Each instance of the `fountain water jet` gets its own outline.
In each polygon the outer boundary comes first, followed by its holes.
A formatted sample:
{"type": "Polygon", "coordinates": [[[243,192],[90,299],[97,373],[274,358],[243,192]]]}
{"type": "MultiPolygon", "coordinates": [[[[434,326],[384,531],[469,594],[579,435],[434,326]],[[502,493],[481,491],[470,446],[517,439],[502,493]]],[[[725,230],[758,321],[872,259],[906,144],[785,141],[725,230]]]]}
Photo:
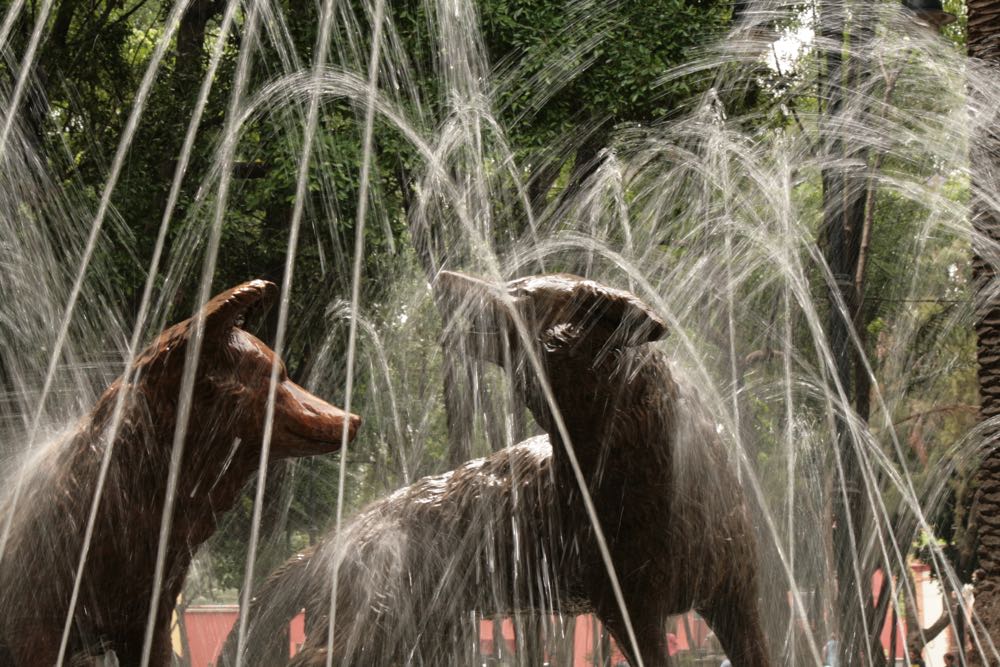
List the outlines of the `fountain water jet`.
{"type": "MultiPolygon", "coordinates": [[[[736,665],[769,665],[757,610],[754,535],[711,424],[698,414],[697,399],[672,381],[665,360],[644,347],[667,333],[664,323],[633,295],[571,276],[539,276],[510,283],[505,291],[468,276],[444,272],[437,278],[447,312],[469,314],[448,326],[458,338],[469,338],[477,356],[507,366],[533,414],[557,445],[540,437],[440,476],[425,478],[366,509],[346,530],[285,564],[268,582],[250,610],[258,644],[270,645],[278,627],[303,604],[307,609],[309,641],[291,664],[311,665],[332,659],[338,664],[435,664],[458,656],[478,627],[464,627],[468,619],[515,611],[551,614],[594,612],[611,628],[634,664],[667,665],[666,637],[660,630],[667,615],[694,607],[706,614],[736,665]],[[343,575],[337,607],[345,609],[350,621],[334,639],[320,633],[327,580],[343,575]],[[542,358],[552,387],[520,370],[519,358],[532,350],[542,358]],[[607,583],[603,553],[609,553],[617,572],[629,573],[623,602],[607,583]],[[468,554],[453,565],[433,560],[451,544],[468,554]],[[638,636],[628,637],[625,608],[641,623],[638,636]],[[591,497],[596,518],[579,507],[583,494],[591,497]],[[562,412],[567,434],[555,427],[555,412],[562,412]],[[415,628],[399,621],[411,614],[421,619],[415,628]],[[552,583],[533,591],[536,578],[552,583]],[[591,521],[598,517],[601,530],[594,532],[591,521]],[[587,484],[576,487],[581,473],[587,484]]],[[[250,662],[262,663],[260,651],[250,662]]]]}
{"type": "Polygon", "coordinates": [[[262,413],[269,397],[274,401],[274,452],[277,457],[307,456],[335,451],[343,440],[354,435],[360,419],[325,403],[289,380],[271,350],[236,324],[275,294],[275,285],[257,280],[229,290],[212,299],[198,316],[167,329],[103,395],[90,414],[62,439],[54,440],[27,460],[20,477],[25,496],[17,512],[10,511],[16,496],[8,496],[2,511],[11,519],[7,556],[0,564],[0,657],[4,665],[61,664],[67,655],[74,661],[113,651],[124,664],[136,664],[143,653],[164,665],[170,660],[169,635],[170,615],[194,551],[215,531],[216,517],[237,502],[241,488],[254,471],[263,436],[262,413]],[[186,416],[178,410],[176,397],[196,328],[204,331],[203,361],[190,389],[191,411],[186,416]],[[181,491],[167,550],[158,550],[152,525],[170,497],[181,491]],[[190,418],[185,455],[175,465],[182,475],[166,475],[173,458],[172,438],[177,419],[190,418]],[[276,362],[282,369],[276,399],[260,389],[276,362]],[[151,605],[156,609],[153,641],[146,638],[145,610],[151,605]],[[78,569],[73,566],[86,540],[94,553],[78,569]],[[155,605],[152,584],[163,582],[165,604],[155,605]],[[156,568],[168,573],[163,581],[153,576],[156,568]],[[72,624],[64,622],[67,607],[73,610],[72,624]],[[95,513],[87,520],[96,487],[95,513]],[[180,486],[170,489],[169,480],[176,479],[180,486]]]}

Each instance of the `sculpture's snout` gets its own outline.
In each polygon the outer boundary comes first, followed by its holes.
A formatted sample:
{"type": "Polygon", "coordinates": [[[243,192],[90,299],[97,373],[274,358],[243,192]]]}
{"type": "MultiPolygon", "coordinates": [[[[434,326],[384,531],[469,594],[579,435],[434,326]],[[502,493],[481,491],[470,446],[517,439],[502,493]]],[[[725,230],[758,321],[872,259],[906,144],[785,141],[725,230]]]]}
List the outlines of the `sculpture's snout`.
{"type": "Polygon", "coordinates": [[[275,432],[273,448],[277,456],[307,456],[334,452],[353,440],[361,424],[361,417],[347,412],[319,398],[293,382],[287,380],[279,386],[275,411],[275,432]]]}

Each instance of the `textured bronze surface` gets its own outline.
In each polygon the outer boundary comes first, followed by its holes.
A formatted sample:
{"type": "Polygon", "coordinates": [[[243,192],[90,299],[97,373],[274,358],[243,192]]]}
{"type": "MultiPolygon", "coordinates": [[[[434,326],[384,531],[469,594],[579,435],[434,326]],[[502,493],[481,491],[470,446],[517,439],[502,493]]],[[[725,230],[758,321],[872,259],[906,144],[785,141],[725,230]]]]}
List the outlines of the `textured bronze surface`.
{"type": "MultiPolygon", "coordinates": [[[[55,665],[102,458],[108,445],[107,432],[117,398],[125,391],[123,417],[113,448],[75,613],[67,655],[86,665],[87,657],[114,650],[121,665],[139,665],[151,598],[184,361],[194,325],[193,317],[166,330],[136,359],[133,384],[124,385],[127,374],[113,383],[72,433],[35,453],[24,471],[23,491],[14,513],[9,541],[0,561],[0,666],[29,667],[55,665]]],[[[204,307],[204,340],[195,378],[191,414],[177,486],[177,496],[156,623],[151,665],[170,665],[172,655],[169,630],[172,611],[194,552],[215,530],[217,516],[233,507],[245,482],[258,469],[273,352],[259,340],[236,325],[249,310],[274,297],[275,285],[258,279],[218,295],[204,307]]],[[[325,453],[339,450],[345,418],[349,420],[349,437],[353,437],[360,420],[315,397],[288,379],[282,364],[279,369],[271,453],[272,459],[325,453]]],[[[8,520],[9,497],[0,506],[0,522],[8,520]]]]}
{"type": "MultiPolygon", "coordinates": [[[[975,233],[972,238],[973,248],[972,273],[976,294],[976,321],[978,376],[984,457],[968,490],[970,508],[961,561],[963,569],[975,569],[973,578],[976,622],[984,645],[1000,646],[1000,445],[1000,431],[995,423],[1000,411],[1000,297],[997,293],[1000,238],[1000,213],[995,199],[1000,188],[1000,118],[995,104],[981,88],[982,83],[969,86],[969,109],[976,119],[976,132],[971,136],[969,162],[971,166],[970,201],[970,219],[975,233]]],[[[984,65],[995,71],[1000,65],[1000,0],[970,0],[966,3],[968,22],[967,48],[973,70],[985,71],[984,65]]],[[[983,659],[979,650],[966,652],[967,663],[975,667],[994,664],[994,658],[983,659]]],[[[992,648],[986,654],[994,655],[992,648]]]]}
{"type": "MultiPolygon", "coordinates": [[[[682,391],[672,376],[665,356],[647,344],[667,334],[664,322],[634,295],[570,275],[535,276],[499,286],[461,274],[443,273],[437,282],[449,299],[449,335],[463,336],[476,354],[493,361],[512,360],[511,377],[539,425],[549,433],[439,476],[425,478],[366,508],[337,536],[328,536],[318,547],[287,562],[261,589],[250,612],[251,636],[265,641],[301,607],[307,608],[307,644],[291,663],[298,667],[326,665],[332,566],[339,561],[333,665],[471,664],[478,639],[477,618],[520,611],[598,614],[632,664],[638,664],[571,465],[568,450],[538,376],[525,354],[537,353],[594,503],[622,589],[644,665],[667,666],[666,617],[694,608],[706,617],[736,667],[762,667],[769,664],[758,615],[755,537],[740,488],[714,427],[690,392],[682,391]]],[[[259,664],[261,654],[250,653],[246,664],[259,664]]]]}

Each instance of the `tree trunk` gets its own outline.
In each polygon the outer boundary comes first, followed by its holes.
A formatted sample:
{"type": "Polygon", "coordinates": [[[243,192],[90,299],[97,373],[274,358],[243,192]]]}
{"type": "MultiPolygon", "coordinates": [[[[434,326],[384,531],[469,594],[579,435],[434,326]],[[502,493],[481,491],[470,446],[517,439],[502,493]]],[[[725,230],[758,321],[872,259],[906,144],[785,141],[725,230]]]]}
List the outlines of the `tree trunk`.
{"type": "MultiPolygon", "coordinates": [[[[997,245],[1000,241],[1000,215],[988,202],[998,192],[997,171],[1000,166],[1000,132],[995,117],[976,119],[980,134],[972,139],[970,159],[972,172],[970,205],[973,228],[979,236],[974,241],[973,277],[978,293],[976,320],[978,372],[981,403],[980,416],[982,420],[996,418],[1000,413],[1000,298],[996,293],[997,245]]],[[[974,576],[975,607],[977,616],[994,644],[1000,646],[1000,516],[1000,450],[993,441],[976,475],[977,488],[972,520],[978,525],[976,556],[979,564],[974,576]]],[[[994,67],[1000,65],[1000,0],[968,0],[968,54],[994,67]]],[[[996,115],[996,109],[979,96],[972,85],[970,92],[970,102],[978,114],[996,115]]],[[[996,664],[996,656],[973,656],[969,659],[971,665],[996,664]]],[[[995,425],[984,432],[984,436],[992,441],[1000,435],[995,425]]]]}
{"type": "MultiPolygon", "coordinates": [[[[857,397],[854,373],[857,357],[850,335],[852,323],[856,321],[860,294],[856,294],[855,278],[860,257],[861,235],[864,218],[866,174],[857,170],[829,167],[822,172],[824,254],[835,283],[830,292],[827,334],[834,361],[834,372],[850,406],[857,397]]],[[[866,565],[859,562],[856,545],[861,545],[864,510],[860,464],[845,418],[836,416],[837,455],[839,459],[833,493],[833,543],[836,574],[836,606],[839,623],[841,664],[855,664],[867,641],[858,612],[856,569],[860,569],[862,581],[866,580],[866,565]]],[[[835,162],[846,158],[865,159],[864,155],[848,154],[851,149],[843,140],[845,116],[849,111],[845,98],[857,84],[859,64],[840,48],[832,48],[826,54],[825,71],[820,82],[820,99],[826,103],[823,116],[823,139],[828,158],[835,162]]],[[[848,38],[847,17],[844,4],[834,2],[821,4],[821,30],[824,38],[832,44],[841,44],[848,38]]],[[[862,402],[864,413],[868,412],[866,390],[862,402]]]]}
{"type": "Polygon", "coordinates": [[[191,656],[191,648],[186,623],[185,615],[189,605],[186,600],[182,600],[176,607],[175,612],[177,617],[178,633],[180,639],[182,655],[180,656],[179,667],[192,667],[191,656]]]}

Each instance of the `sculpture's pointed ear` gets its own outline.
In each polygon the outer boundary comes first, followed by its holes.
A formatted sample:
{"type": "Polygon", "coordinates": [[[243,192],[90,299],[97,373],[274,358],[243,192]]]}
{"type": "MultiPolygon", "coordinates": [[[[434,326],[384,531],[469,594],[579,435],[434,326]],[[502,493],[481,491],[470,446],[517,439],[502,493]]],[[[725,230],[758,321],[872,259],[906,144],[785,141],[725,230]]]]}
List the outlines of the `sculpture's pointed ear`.
{"type": "Polygon", "coordinates": [[[442,316],[445,336],[449,339],[449,344],[462,345],[474,358],[501,364],[503,357],[504,341],[508,341],[513,329],[509,311],[510,296],[506,294],[504,288],[486,280],[468,274],[440,270],[434,281],[435,299],[442,316]]]}
{"type": "Polygon", "coordinates": [[[494,284],[472,275],[445,270],[441,270],[437,275],[434,282],[435,291],[442,297],[442,307],[453,309],[468,305],[492,305],[500,298],[501,290],[494,284]]]}
{"type": "Polygon", "coordinates": [[[258,279],[241,284],[215,296],[205,306],[202,312],[204,317],[206,338],[216,337],[224,334],[233,327],[241,325],[249,312],[265,310],[276,298],[278,290],[274,283],[258,279]]]}
{"type": "Polygon", "coordinates": [[[664,338],[668,333],[668,327],[662,318],[640,299],[630,292],[609,287],[591,280],[582,280],[573,289],[573,304],[586,314],[587,318],[592,324],[587,327],[598,338],[601,345],[609,342],[618,346],[633,346],[655,341],[664,338]]]}

